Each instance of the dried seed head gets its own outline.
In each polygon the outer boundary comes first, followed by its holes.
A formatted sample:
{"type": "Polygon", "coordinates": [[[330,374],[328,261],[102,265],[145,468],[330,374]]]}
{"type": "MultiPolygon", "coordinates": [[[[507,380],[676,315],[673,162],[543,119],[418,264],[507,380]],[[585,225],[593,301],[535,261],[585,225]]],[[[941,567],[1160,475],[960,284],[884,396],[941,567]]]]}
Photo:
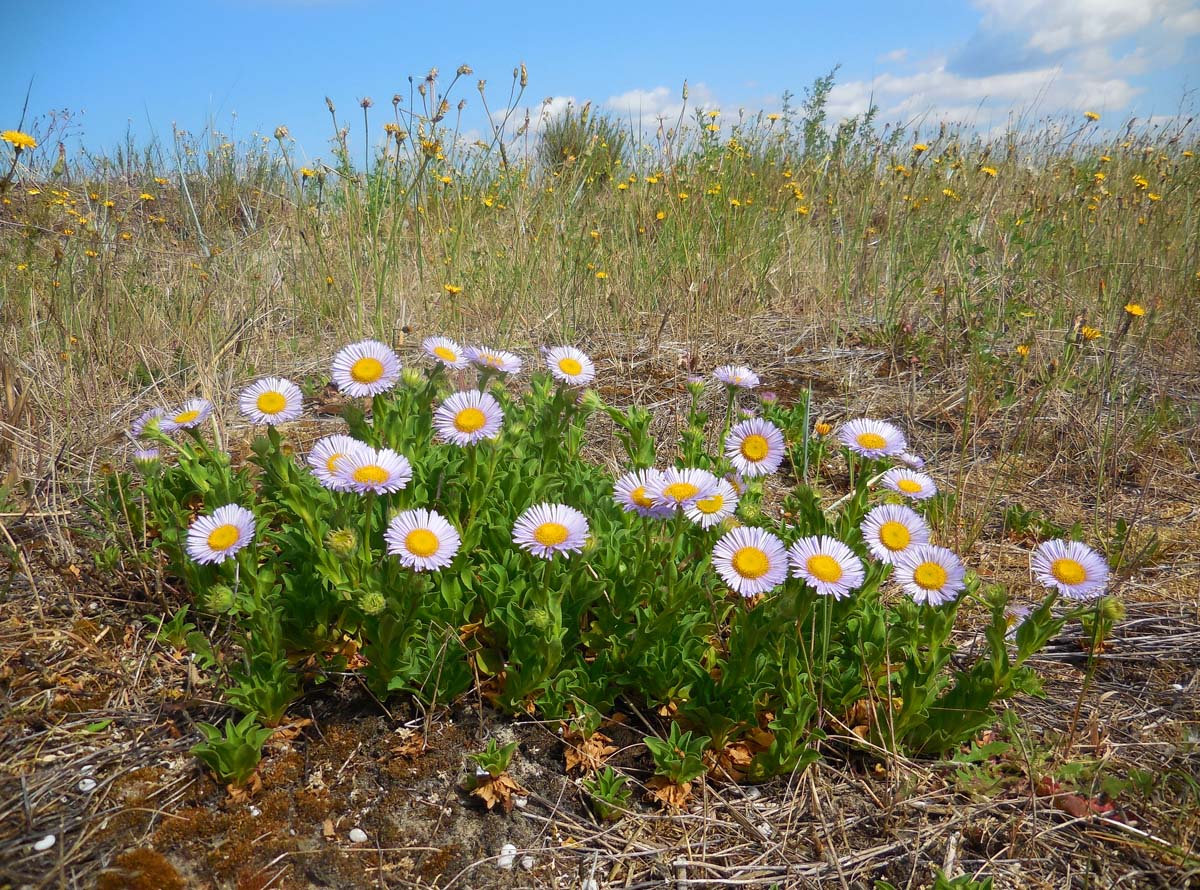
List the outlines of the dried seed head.
{"type": "Polygon", "coordinates": [[[336,112],[335,105],[329,96],[325,97],[325,102],[329,111],[331,112],[331,114],[336,112]]]}
{"type": "Polygon", "coordinates": [[[463,64],[459,66],[456,72],[458,76],[468,76],[473,73],[473,69],[467,64],[463,64]]]}
{"type": "Polygon", "coordinates": [[[480,79],[477,83],[477,88],[480,93],[483,94],[486,86],[486,79],[480,79]]]}
{"type": "Polygon", "coordinates": [[[682,94],[682,98],[685,102],[689,96],[689,92],[688,83],[686,79],[683,83],[682,94]]]}
{"type": "Polygon", "coordinates": [[[432,83],[437,79],[438,75],[438,68],[432,67],[424,79],[428,83],[432,83]]]}
{"type": "Polygon", "coordinates": [[[528,75],[526,66],[523,61],[520,65],[520,86],[523,88],[527,86],[528,82],[528,75]]]}
{"type": "Polygon", "coordinates": [[[289,132],[287,127],[283,125],[275,127],[274,136],[277,140],[284,140],[289,138],[289,132]]]}
{"type": "Polygon", "coordinates": [[[394,108],[398,106],[402,100],[401,94],[395,93],[397,94],[393,94],[392,101],[394,108]]]}

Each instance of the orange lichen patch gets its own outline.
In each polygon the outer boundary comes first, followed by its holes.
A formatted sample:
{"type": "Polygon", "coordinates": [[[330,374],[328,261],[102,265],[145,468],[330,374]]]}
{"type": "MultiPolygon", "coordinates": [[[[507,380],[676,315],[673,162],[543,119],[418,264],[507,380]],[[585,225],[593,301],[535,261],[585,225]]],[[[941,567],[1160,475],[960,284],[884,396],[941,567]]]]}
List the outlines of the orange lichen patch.
{"type": "Polygon", "coordinates": [[[97,890],[184,890],[185,884],[175,867],[161,854],[150,848],[139,848],[127,851],[116,858],[112,866],[101,873],[96,884],[97,890]]]}

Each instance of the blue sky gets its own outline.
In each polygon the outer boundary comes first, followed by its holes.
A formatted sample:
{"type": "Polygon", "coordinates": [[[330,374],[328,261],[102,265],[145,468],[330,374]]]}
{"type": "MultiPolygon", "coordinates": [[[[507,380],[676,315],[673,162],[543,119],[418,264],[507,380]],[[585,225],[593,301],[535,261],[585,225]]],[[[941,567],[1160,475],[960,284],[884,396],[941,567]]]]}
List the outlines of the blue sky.
{"type": "Polygon", "coordinates": [[[1118,118],[1174,115],[1200,81],[1200,0],[992,0],[947,4],[755,2],[738,4],[697,2],[621,3],[407,3],[372,0],[120,0],[101,4],[66,1],[56,4],[8,3],[4,18],[9,39],[0,87],[0,128],[16,127],[31,78],[30,115],[69,110],[78,142],[97,152],[113,148],[129,130],[142,142],[155,133],[169,139],[173,123],[196,134],[210,126],[239,138],[287,126],[305,157],[327,156],[332,129],[323,98],[329,95],[358,140],[362,117],[357,100],[369,95],[376,130],[391,116],[391,98],[436,65],[444,86],[461,63],[474,68],[450,97],[467,100],[464,127],[481,131],[487,124],[474,83],[486,77],[491,108],[504,107],[513,67],[524,60],[530,76],[523,104],[540,110],[544,98],[555,97],[549,109],[589,100],[615,114],[647,123],[678,113],[681,82],[689,80],[691,106],[721,109],[726,120],[740,109],[777,111],[784,91],[799,93],[816,77],[841,64],[829,109],[833,119],[860,112],[873,100],[889,121],[960,119],[984,129],[1003,126],[1014,111],[1040,115],[1095,110],[1114,122],[1118,118]]]}

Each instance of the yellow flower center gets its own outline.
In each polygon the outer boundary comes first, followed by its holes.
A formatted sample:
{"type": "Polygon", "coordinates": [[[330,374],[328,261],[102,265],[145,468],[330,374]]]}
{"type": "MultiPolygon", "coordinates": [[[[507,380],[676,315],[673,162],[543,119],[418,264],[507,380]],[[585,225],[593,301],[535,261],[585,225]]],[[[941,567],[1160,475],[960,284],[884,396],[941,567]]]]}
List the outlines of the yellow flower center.
{"type": "Polygon", "coordinates": [[[503,358],[497,355],[485,354],[482,356],[485,363],[489,366],[499,368],[503,366],[503,358]]]}
{"type": "Polygon", "coordinates": [[[638,506],[649,509],[655,506],[654,501],[646,495],[645,486],[637,486],[630,494],[630,500],[638,506]]]}
{"type": "Polygon", "coordinates": [[[379,359],[369,356],[365,356],[355,361],[350,370],[350,375],[358,383],[372,383],[380,379],[384,372],[384,366],[379,359]]]}
{"type": "Polygon", "coordinates": [[[577,359],[570,357],[566,357],[559,360],[558,365],[559,369],[565,374],[569,376],[576,376],[582,373],[583,369],[582,365],[577,359]]]}
{"type": "Polygon", "coordinates": [[[663,490],[664,495],[675,502],[680,503],[693,497],[700,491],[696,485],[682,481],[669,484],[663,490]]]}
{"type": "Polygon", "coordinates": [[[922,492],[922,486],[918,481],[908,478],[902,478],[897,481],[897,487],[900,491],[911,494],[916,494],[922,492]]]}
{"type": "Polygon", "coordinates": [[[359,483],[376,485],[385,483],[390,479],[390,475],[386,469],[376,464],[370,464],[357,468],[353,471],[352,478],[359,483]]]}
{"type": "Polygon", "coordinates": [[[940,590],[946,583],[948,577],[946,571],[939,563],[927,561],[920,564],[914,571],[913,578],[915,583],[924,590],[940,590]]]}
{"type": "Polygon", "coordinates": [[[752,462],[758,462],[764,459],[767,455],[769,451],[769,445],[767,439],[763,436],[759,434],[751,434],[744,437],[740,445],[740,451],[743,457],[752,462]]]}
{"type": "Polygon", "coordinates": [[[700,512],[709,515],[719,512],[724,507],[724,498],[719,492],[708,498],[699,500],[694,504],[700,512]]]}
{"type": "Polygon", "coordinates": [[[569,536],[569,530],[565,525],[555,522],[544,522],[533,531],[533,536],[537,542],[545,547],[552,547],[562,544],[569,536]]]}
{"type": "Polygon", "coordinates": [[[227,549],[237,542],[240,536],[238,528],[232,524],[225,524],[219,526],[210,533],[207,540],[208,545],[212,550],[219,551],[227,549]]]}
{"type": "Polygon", "coordinates": [[[327,459],[326,464],[327,470],[331,473],[336,473],[336,462],[344,456],[344,454],[339,452],[332,455],[327,459]]]}
{"type": "Polygon", "coordinates": [[[431,531],[427,529],[415,529],[406,536],[405,547],[410,553],[418,557],[427,558],[435,554],[441,545],[437,536],[431,531]]]}
{"type": "Polygon", "coordinates": [[[438,357],[447,362],[458,362],[458,355],[452,350],[447,347],[438,345],[434,349],[434,354],[438,357]]]}
{"type": "Polygon", "coordinates": [[[287,406],[287,400],[281,393],[274,391],[268,391],[261,394],[258,398],[256,403],[259,411],[264,414],[272,415],[282,412],[287,406]]]}
{"type": "Polygon", "coordinates": [[[753,580],[757,579],[766,574],[770,567],[769,559],[765,552],[756,547],[749,546],[740,548],[733,556],[731,562],[734,569],[741,577],[753,580]]]}
{"type": "Polygon", "coordinates": [[[894,520],[883,523],[879,530],[879,538],[881,542],[888,550],[896,552],[907,548],[911,540],[911,535],[908,529],[903,523],[894,520]]]}
{"type": "Polygon", "coordinates": [[[856,438],[857,443],[864,449],[871,450],[877,450],[885,448],[887,444],[886,440],[883,436],[873,432],[865,432],[859,434],[856,438]]]}
{"type": "Polygon", "coordinates": [[[469,434],[479,431],[486,424],[486,416],[483,411],[475,407],[467,407],[457,413],[454,419],[454,426],[460,432],[469,434]]]}
{"type": "Polygon", "coordinates": [[[1061,558],[1054,561],[1051,567],[1051,573],[1059,582],[1070,585],[1078,584],[1086,580],[1086,572],[1081,562],[1068,558],[1061,558]]]}
{"type": "Polygon", "coordinates": [[[198,417],[200,412],[197,410],[189,410],[176,415],[173,419],[176,424],[184,424],[193,421],[198,417]]]}
{"type": "Polygon", "coordinates": [[[808,559],[806,565],[808,572],[820,581],[827,582],[836,582],[843,576],[843,569],[837,560],[826,554],[816,554],[808,559]]]}

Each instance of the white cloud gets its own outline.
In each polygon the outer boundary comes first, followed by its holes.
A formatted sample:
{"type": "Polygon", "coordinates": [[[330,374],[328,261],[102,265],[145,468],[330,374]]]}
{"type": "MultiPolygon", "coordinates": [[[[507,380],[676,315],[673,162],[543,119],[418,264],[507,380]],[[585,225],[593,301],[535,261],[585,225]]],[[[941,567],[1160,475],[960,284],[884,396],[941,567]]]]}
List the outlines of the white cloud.
{"type": "Polygon", "coordinates": [[[876,61],[879,63],[900,63],[906,61],[908,56],[908,50],[905,48],[899,48],[891,51],[878,57],[876,61]]]}
{"type": "Polygon", "coordinates": [[[703,82],[689,86],[685,109],[681,88],[672,89],[665,86],[657,86],[651,89],[635,89],[610,97],[603,102],[604,108],[636,128],[657,129],[660,123],[669,128],[673,126],[683,111],[689,116],[696,111],[707,111],[720,107],[710,89],[703,82]]]}

